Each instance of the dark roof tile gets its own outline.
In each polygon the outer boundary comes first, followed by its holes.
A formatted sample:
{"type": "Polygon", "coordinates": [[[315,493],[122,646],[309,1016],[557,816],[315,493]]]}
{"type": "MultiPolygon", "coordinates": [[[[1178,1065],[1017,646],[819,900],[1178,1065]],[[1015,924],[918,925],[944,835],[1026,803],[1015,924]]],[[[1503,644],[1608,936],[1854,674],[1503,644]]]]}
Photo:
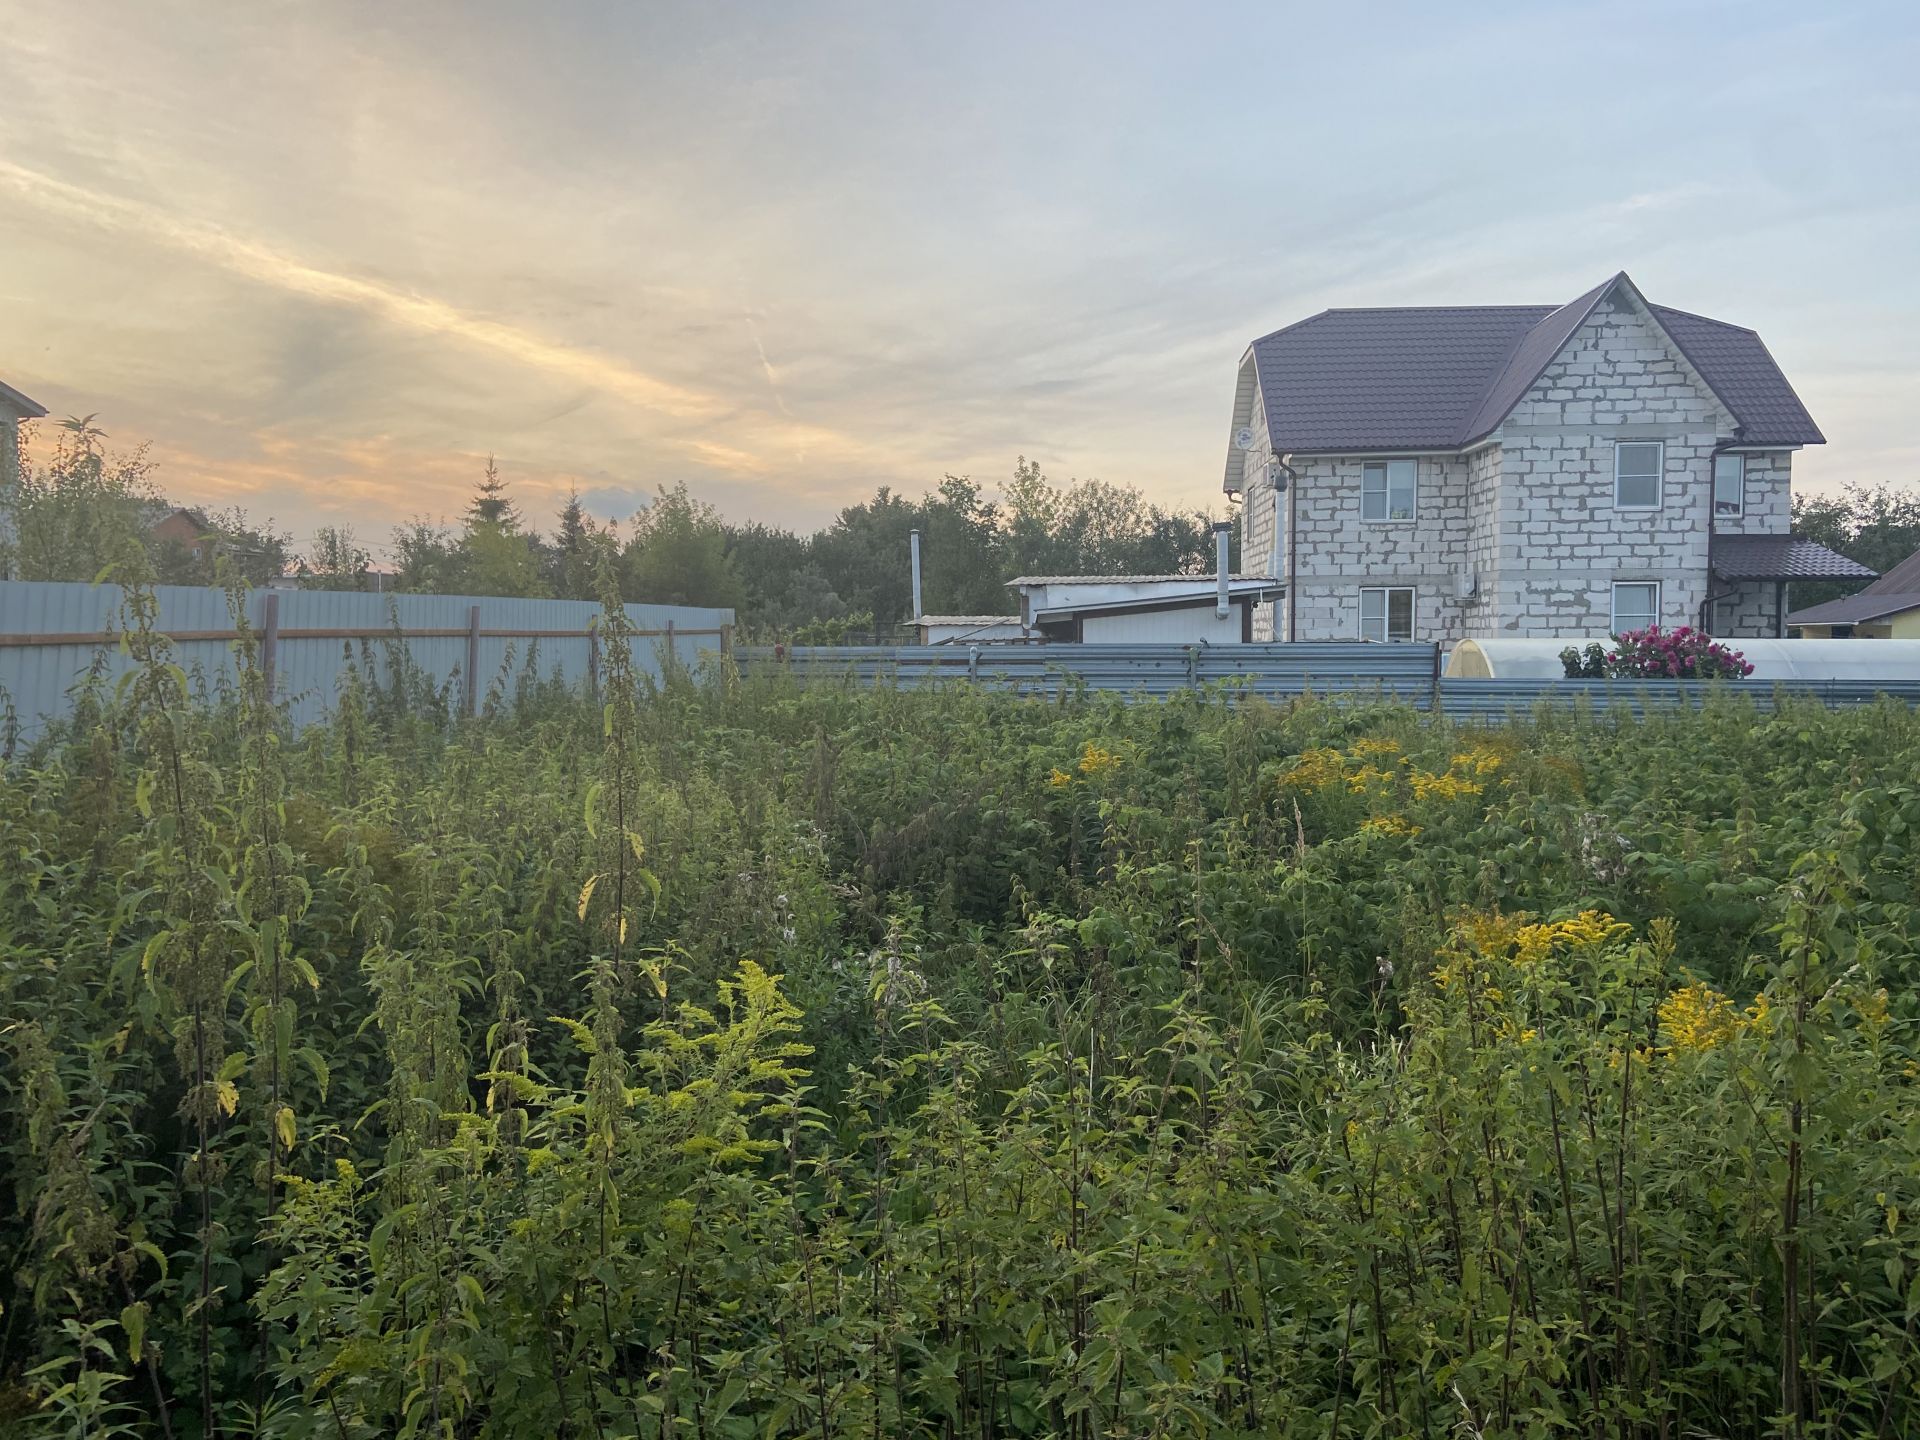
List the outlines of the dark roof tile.
{"type": "Polygon", "coordinates": [[[1673,339],[1742,425],[1740,441],[1750,444],[1823,444],[1825,439],[1757,333],[1749,329],[1662,306],[1649,306],[1673,339]]]}
{"type": "Polygon", "coordinates": [[[1715,535],[1711,538],[1709,564],[1713,573],[1724,579],[1797,580],[1843,580],[1872,578],[1876,572],[1811,540],[1787,535],[1715,535]]]}
{"type": "MultiPolygon", "coordinates": [[[[1454,449],[1492,432],[1536,381],[1605,295],[1631,280],[1621,273],[1564,306],[1491,306],[1328,310],[1256,340],[1252,346],[1273,448],[1283,454],[1369,449],[1454,449]]],[[[1739,439],[1750,444],[1817,444],[1824,440],[1755,332],[1661,306],[1648,308],[1742,427],[1739,439]]]]}

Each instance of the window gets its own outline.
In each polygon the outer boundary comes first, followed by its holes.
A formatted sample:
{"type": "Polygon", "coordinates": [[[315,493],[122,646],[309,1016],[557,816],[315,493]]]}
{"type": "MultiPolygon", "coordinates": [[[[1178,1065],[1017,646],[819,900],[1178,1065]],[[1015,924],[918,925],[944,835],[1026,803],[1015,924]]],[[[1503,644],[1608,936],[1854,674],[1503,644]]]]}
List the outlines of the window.
{"type": "Polygon", "coordinates": [[[1363,463],[1362,518],[1367,521],[1409,521],[1414,519],[1416,463],[1412,458],[1363,463]]]}
{"type": "Polygon", "coordinates": [[[1660,587],[1659,582],[1617,582],[1612,587],[1611,633],[1616,635],[1629,631],[1643,630],[1657,624],[1659,619],[1660,587]]]}
{"type": "Polygon", "coordinates": [[[1410,588],[1362,588],[1361,593],[1361,615],[1360,634],[1362,640],[1381,642],[1407,642],[1413,639],[1414,590],[1410,588]]]}
{"type": "Polygon", "coordinates": [[[1715,518],[1738,518],[1744,514],[1744,457],[1737,454],[1723,454],[1715,456],[1713,474],[1713,501],[1715,518]]]}
{"type": "Polygon", "coordinates": [[[1663,442],[1616,442],[1615,507],[1625,509],[1658,509],[1661,504],[1661,476],[1663,461],[1663,442]]]}

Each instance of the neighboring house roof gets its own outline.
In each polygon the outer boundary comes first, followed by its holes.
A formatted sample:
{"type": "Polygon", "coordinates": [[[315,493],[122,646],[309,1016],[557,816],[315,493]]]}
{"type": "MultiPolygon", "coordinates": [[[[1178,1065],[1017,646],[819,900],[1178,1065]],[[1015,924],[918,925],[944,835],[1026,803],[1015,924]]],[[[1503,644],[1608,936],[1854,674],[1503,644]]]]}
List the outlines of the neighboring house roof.
{"type": "Polygon", "coordinates": [[[203,530],[212,529],[211,525],[204,513],[197,509],[188,507],[172,507],[165,510],[150,521],[148,529],[154,529],[178,518],[183,518],[191,525],[203,530]]]}
{"type": "Polygon", "coordinates": [[[1759,534],[1729,535],[1714,534],[1710,542],[1709,565],[1714,574],[1729,580],[1753,579],[1770,580],[1833,580],[1872,579],[1876,572],[1813,541],[1795,536],[1759,534]]]}
{"type": "Polygon", "coordinates": [[[1904,593],[1869,594],[1865,592],[1793,612],[1786,618],[1789,625],[1818,625],[1863,623],[1920,608],[1920,591],[1904,593]]]}
{"type": "MultiPolygon", "coordinates": [[[[1218,575],[1137,575],[1133,576],[1088,576],[1020,577],[1007,583],[1023,590],[1023,608],[1030,623],[1039,624],[1077,615],[1176,609],[1213,605],[1218,599],[1218,575]]],[[[1230,576],[1227,587],[1229,602],[1262,603],[1284,594],[1284,588],[1274,576],[1230,576]]]]}
{"type": "MultiPolygon", "coordinates": [[[[1085,585],[1154,584],[1178,582],[1205,588],[1210,594],[1217,585],[1217,575],[1212,573],[1170,575],[1098,575],[1020,576],[1006,582],[1009,587],[1085,585]]],[[[1236,573],[1229,577],[1231,583],[1247,582],[1265,584],[1277,583],[1276,577],[1263,575],[1245,575],[1236,573]]]]}
{"type": "Polygon", "coordinates": [[[1897,564],[1866,589],[1867,593],[1911,593],[1920,592],[1920,550],[1916,550],[1913,554],[1897,564]]]}
{"type": "Polygon", "coordinates": [[[1624,271],[1562,306],[1428,307],[1328,310],[1256,340],[1251,347],[1273,448],[1277,453],[1456,449],[1495,431],[1603,300],[1619,290],[1643,307],[1737,422],[1739,442],[1749,445],[1817,445],[1825,440],[1755,331],[1648,303],[1624,271]]]}
{"type": "Polygon", "coordinates": [[[1021,617],[1017,615],[920,615],[912,623],[919,625],[958,626],[988,626],[1005,625],[1020,626],[1021,617]]]}
{"type": "Polygon", "coordinates": [[[23,412],[27,418],[36,418],[43,417],[48,413],[45,407],[40,405],[25,394],[0,381],[0,403],[23,412]]]}
{"type": "Polygon", "coordinates": [[[1868,621],[1920,608],[1920,551],[1916,551],[1857,594],[1793,612],[1788,617],[1788,624],[1845,624],[1868,621]]]}

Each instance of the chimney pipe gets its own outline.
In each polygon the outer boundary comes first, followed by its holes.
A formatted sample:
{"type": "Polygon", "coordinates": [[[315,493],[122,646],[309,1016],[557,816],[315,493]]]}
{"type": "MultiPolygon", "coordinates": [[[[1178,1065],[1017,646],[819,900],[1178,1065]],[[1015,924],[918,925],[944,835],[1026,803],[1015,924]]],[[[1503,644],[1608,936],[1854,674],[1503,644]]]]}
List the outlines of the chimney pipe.
{"type": "Polygon", "coordinates": [[[909,534],[911,570],[911,587],[912,619],[917,621],[923,613],[922,604],[920,530],[913,528],[909,534]]]}
{"type": "Polygon", "coordinates": [[[1230,522],[1216,522],[1214,528],[1217,580],[1216,617],[1225,620],[1230,614],[1229,590],[1230,576],[1230,522]]]}

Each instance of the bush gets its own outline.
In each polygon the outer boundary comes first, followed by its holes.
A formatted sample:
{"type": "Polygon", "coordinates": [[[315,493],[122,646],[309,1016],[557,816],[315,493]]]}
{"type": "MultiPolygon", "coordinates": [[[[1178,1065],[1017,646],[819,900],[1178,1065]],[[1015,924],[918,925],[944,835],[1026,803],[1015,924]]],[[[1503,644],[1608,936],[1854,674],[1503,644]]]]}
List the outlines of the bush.
{"type": "Polygon", "coordinates": [[[1656,626],[1619,634],[1615,650],[1605,651],[1597,644],[1587,645],[1584,656],[1569,645],[1560,654],[1566,678],[1648,678],[1683,679],[1742,678],[1751,674],[1754,667],[1739,652],[1722,645],[1703,632],[1684,626],[1667,632],[1656,626]]]}

